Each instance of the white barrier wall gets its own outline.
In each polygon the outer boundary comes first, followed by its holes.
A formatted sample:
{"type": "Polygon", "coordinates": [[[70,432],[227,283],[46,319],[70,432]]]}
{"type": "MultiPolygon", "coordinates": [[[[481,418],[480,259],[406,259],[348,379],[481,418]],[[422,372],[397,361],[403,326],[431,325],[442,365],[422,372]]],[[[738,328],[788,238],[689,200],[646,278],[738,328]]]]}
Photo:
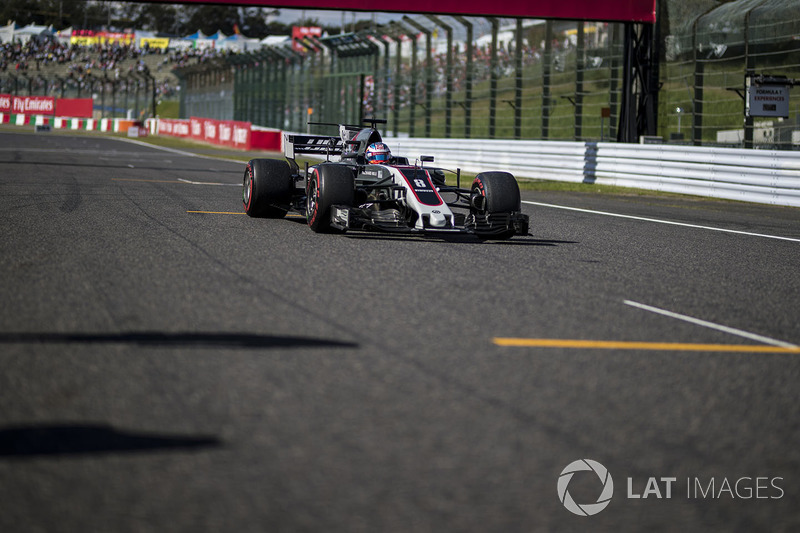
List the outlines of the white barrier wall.
{"type": "Polygon", "coordinates": [[[385,141],[395,153],[413,158],[423,155],[434,155],[437,166],[475,173],[486,170],[506,170],[520,178],[595,183],[770,204],[800,207],[800,152],[669,145],[644,145],[615,143],[454,139],[387,138],[385,141]]]}

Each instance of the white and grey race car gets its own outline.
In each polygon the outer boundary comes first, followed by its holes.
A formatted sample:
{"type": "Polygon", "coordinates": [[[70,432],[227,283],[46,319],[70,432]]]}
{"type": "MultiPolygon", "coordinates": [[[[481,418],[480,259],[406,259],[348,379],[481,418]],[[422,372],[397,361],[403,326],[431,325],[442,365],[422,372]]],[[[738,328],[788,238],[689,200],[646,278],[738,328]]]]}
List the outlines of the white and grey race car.
{"type": "Polygon", "coordinates": [[[309,227],[316,232],[341,232],[354,229],[409,233],[469,233],[483,239],[505,239],[528,234],[529,217],[521,212],[520,192],[516,179],[508,172],[483,172],[477,175],[469,189],[460,187],[460,170],[450,171],[425,165],[433,162],[433,156],[419,156],[412,165],[406,157],[393,157],[380,164],[368,164],[364,153],[371,144],[383,142],[376,125],[386,120],[368,119],[368,127],[326,124],[339,127],[339,136],[285,134],[284,149],[286,160],[254,159],[248,162],[244,173],[243,202],[246,213],[252,217],[282,218],[290,211],[306,216],[309,227]],[[296,161],[298,153],[325,157],[326,161],[300,169],[296,161]],[[456,186],[446,184],[446,172],[455,174],[456,186]]]}

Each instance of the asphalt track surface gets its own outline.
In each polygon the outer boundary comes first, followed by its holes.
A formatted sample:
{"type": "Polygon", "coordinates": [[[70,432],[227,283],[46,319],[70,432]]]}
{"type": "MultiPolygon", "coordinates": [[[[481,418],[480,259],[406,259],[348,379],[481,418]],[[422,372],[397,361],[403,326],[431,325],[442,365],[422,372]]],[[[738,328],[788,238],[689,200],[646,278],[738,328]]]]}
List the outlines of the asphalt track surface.
{"type": "Polygon", "coordinates": [[[800,210],[673,197],[524,192],[532,235],[501,243],[483,243],[468,236],[444,240],[354,232],[339,236],[313,234],[301,219],[261,220],[241,215],[241,163],[207,159],[101,137],[0,133],[0,192],[2,228],[0,339],[0,531],[480,531],[798,531],[800,525],[800,386],[800,292],[800,210]],[[576,516],[561,503],[559,495],[582,505],[596,503],[604,486],[591,471],[576,472],[561,495],[556,486],[565,467],[580,458],[605,465],[614,482],[611,503],[595,516],[576,516]],[[523,345],[557,339],[560,347],[523,345]]]}

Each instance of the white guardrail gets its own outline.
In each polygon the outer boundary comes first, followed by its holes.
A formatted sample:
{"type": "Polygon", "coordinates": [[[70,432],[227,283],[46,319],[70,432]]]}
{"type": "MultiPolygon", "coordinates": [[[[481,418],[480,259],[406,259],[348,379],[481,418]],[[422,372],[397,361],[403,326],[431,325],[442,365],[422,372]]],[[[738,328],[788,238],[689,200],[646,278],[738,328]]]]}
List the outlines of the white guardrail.
{"type": "Polygon", "coordinates": [[[455,139],[387,138],[383,139],[396,154],[407,156],[411,160],[422,155],[433,155],[437,166],[475,173],[488,170],[501,170],[510,172],[520,179],[540,179],[594,183],[769,204],[800,207],[800,152],[672,145],[626,144],[615,143],[455,139]]]}

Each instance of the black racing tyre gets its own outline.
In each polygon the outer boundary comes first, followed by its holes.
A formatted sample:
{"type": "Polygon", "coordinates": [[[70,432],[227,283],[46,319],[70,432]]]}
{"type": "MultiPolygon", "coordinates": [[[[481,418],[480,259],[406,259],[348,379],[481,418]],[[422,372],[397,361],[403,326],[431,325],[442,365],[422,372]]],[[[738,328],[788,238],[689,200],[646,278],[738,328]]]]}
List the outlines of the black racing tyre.
{"type": "Polygon", "coordinates": [[[243,186],[243,203],[245,211],[250,217],[283,218],[287,211],[294,185],[289,165],[285,161],[268,159],[253,159],[247,163],[244,175],[243,186]]]}
{"type": "Polygon", "coordinates": [[[471,204],[474,210],[481,213],[508,213],[521,211],[521,198],[518,184],[513,175],[507,172],[493,171],[495,172],[484,172],[477,175],[471,187],[471,204]]]}
{"type": "MultiPolygon", "coordinates": [[[[521,211],[521,198],[518,184],[513,175],[507,172],[493,171],[495,172],[484,172],[477,175],[471,187],[470,200],[471,211],[473,215],[483,216],[494,214],[503,214],[521,211]]],[[[515,230],[511,229],[500,233],[477,235],[482,239],[493,239],[502,240],[509,239],[515,235],[515,230]]]]}
{"type": "Polygon", "coordinates": [[[346,166],[339,164],[321,164],[309,170],[306,188],[307,199],[306,210],[308,226],[315,232],[320,233],[336,232],[336,228],[332,227],[330,221],[330,208],[334,205],[353,206],[355,192],[353,171],[346,166]]]}

